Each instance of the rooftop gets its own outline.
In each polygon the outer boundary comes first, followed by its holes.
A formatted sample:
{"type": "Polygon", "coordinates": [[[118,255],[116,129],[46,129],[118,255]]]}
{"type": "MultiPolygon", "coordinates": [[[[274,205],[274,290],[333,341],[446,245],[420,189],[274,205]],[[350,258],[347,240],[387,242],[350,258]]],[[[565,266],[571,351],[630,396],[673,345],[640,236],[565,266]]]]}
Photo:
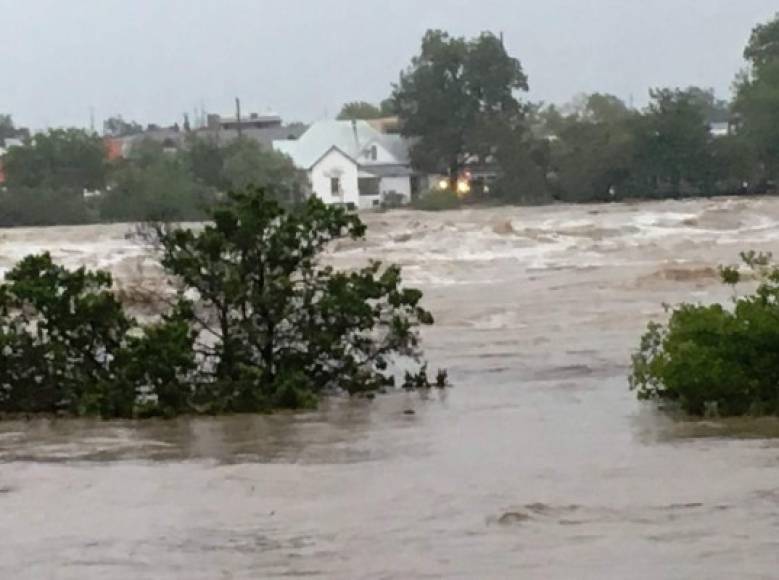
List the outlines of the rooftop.
{"type": "Polygon", "coordinates": [[[290,156],[298,167],[310,168],[331,148],[336,147],[355,160],[359,160],[367,148],[373,145],[380,146],[392,156],[396,164],[409,164],[407,143],[400,135],[382,133],[365,121],[335,121],[329,120],[315,123],[296,140],[278,140],[273,143],[275,149],[290,156]]]}

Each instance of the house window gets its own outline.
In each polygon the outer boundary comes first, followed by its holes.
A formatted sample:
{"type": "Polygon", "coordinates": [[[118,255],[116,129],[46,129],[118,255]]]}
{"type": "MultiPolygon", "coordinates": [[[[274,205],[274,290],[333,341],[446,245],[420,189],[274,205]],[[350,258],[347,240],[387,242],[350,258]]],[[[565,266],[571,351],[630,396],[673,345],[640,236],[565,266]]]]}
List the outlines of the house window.
{"type": "Polygon", "coordinates": [[[372,161],[376,161],[378,156],[378,153],[377,148],[375,145],[371,147],[369,152],[370,158],[372,161]]]}
{"type": "Polygon", "coordinates": [[[360,196],[371,196],[378,197],[380,194],[380,182],[379,178],[370,177],[370,178],[362,177],[358,179],[358,188],[360,196]]]}
{"type": "Polygon", "coordinates": [[[331,189],[331,195],[336,196],[341,196],[341,181],[339,177],[334,177],[330,179],[331,189]]]}

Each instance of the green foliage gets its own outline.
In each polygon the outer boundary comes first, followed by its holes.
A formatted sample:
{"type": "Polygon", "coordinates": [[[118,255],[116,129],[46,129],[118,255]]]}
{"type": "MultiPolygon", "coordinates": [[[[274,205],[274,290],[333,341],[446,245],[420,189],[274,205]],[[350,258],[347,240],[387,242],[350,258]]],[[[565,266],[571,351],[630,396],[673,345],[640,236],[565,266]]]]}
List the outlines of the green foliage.
{"type": "Polygon", "coordinates": [[[640,163],[636,167],[634,184],[641,194],[654,196],[679,196],[685,194],[706,192],[712,167],[709,149],[712,139],[706,117],[706,111],[695,90],[660,89],[651,91],[652,99],[645,113],[636,123],[635,154],[640,163]]]}
{"type": "Polygon", "coordinates": [[[72,272],[54,264],[48,254],[27,257],[6,275],[6,281],[0,288],[0,351],[3,355],[3,363],[0,373],[0,410],[7,412],[63,412],[75,414],[92,414],[127,415],[132,407],[133,395],[124,391],[117,393],[108,400],[102,396],[102,386],[111,380],[111,358],[120,347],[131,323],[110,291],[111,276],[103,272],[93,273],[82,269],[72,272]]]}
{"type": "Polygon", "coordinates": [[[3,161],[7,187],[19,187],[82,190],[95,190],[104,187],[106,174],[105,151],[102,139],[79,129],[54,129],[44,133],[37,133],[22,146],[10,148],[3,161]]]}
{"type": "Polygon", "coordinates": [[[200,183],[219,190],[225,189],[225,181],[223,177],[224,149],[215,138],[198,138],[194,137],[188,140],[185,151],[183,152],[190,170],[195,179],[200,183]]]}
{"type": "Polygon", "coordinates": [[[70,225],[88,223],[96,220],[97,212],[93,204],[84,199],[82,192],[62,189],[16,187],[12,188],[0,189],[0,227],[70,225]]]}
{"type": "Polygon", "coordinates": [[[432,189],[422,194],[412,201],[412,206],[416,209],[427,211],[440,211],[456,209],[462,206],[462,201],[454,192],[449,189],[444,190],[436,189],[432,189]]]}
{"type": "Polygon", "coordinates": [[[521,130],[510,131],[506,130],[503,134],[500,144],[495,153],[496,162],[502,168],[493,188],[493,193],[496,198],[509,203],[535,204],[549,202],[552,196],[546,174],[551,163],[550,148],[548,141],[536,139],[528,132],[521,130]]]}
{"type": "Polygon", "coordinates": [[[16,127],[11,115],[7,114],[0,114],[0,146],[2,146],[5,140],[9,138],[25,138],[29,137],[29,129],[16,127]]]}
{"type": "Polygon", "coordinates": [[[743,56],[751,63],[750,69],[742,74],[735,83],[736,95],[734,107],[738,123],[738,131],[751,146],[760,165],[761,178],[766,180],[779,178],[779,14],[767,23],[758,25],[753,31],[743,56]]]}
{"type": "Polygon", "coordinates": [[[387,116],[385,111],[382,106],[377,106],[371,103],[363,101],[355,101],[344,104],[337,117],[338,120],[368,120],[381,118],[387,116]]]}
{"type": "Polygon", "coordinates": [[[483,161],[491,152],[492,144],[485,137],[491,128],[506,126],[515,127],[517,119],[522,116],[522,109],[515,96],[515,91],[528,89],[527,80],[519,61],[509,56],[500,40],[492,34],[485,33],[472,40],[449,36],[446,32],[430,30],[423,39],[420,54],[413,58],[410,68],[403,73],[393,95],[393,101],[400,117],[402,134],[418,139],[411,151],[412,163],[419,169],[436,174],[445,174],[454,179],[460,172],[468,158],[478,154],[483,161]]]}
{"type": "Polygon", "coordinates": [[[179,156],[163,152],[160,145],[152,142],[148,142],[135,149],[130,160],[122,164],[113,172],[111,188],[104,193],[100,200],[100,212],[102,219],[110,221],[188,220],[202,219],[205,215],[205,209],[212,203],[213,191],[195,180],[187,165],[179,156]]]}
{"type": "MultiPolygon", "coordinates": [[[[162,264],[183,291],[171,311],[156,322],[142,326],[126,314],[111,290],[111,276],[106,272],[72,271],[53,263],[49,254],[25,258],[9,273],[0,288],[0,413],[49,413],[108,417],[173,416],[183,413],[252,412],[311,407],[324,394],[340,391],[352,394],[379,392],[395,384],[393,366],[402,359],[420,363],[419,327],[433,323],[432,315],[420,306],[422,292],[403,287],[400,268],[373,262],[365,268],[344,272],[319,264],[318,257],[330,242],[346,237],[361,238],[366,228],[355,214],[311,200],[288,211],[258,189],[233,194],[212,211],[213,223],[199,232],[157,226],[162,264]],[[196,303],[182,296],[197,295],[196,303]]],[[[409,372],[402,386],[410,389],[446,386],[447,376],[442,370],[431,385],[424,364],[415,372],[409,372]]]]}
{"type": "Polygon", "coordinates": [[[266,410],[282,404],[295,407],[306,404],[325,392],[340,390],[352,393],[377,391],[394,382],[387,370],[393,356],[419,357],[417,326],[432,323],[432,317],[419,306],[421,292],[401,287],[400,270],[393,266],[383,269],[378,262],[354,272],[340,272],[318,264],[317,257],[330,242],[344,237],[361,238],[366,228],[355,215],[341,208],[329,207],[314,199],[287,211],[258,189],[243,193],[230,193],[228,202],[213,210],[213,223],[197,233],[186,229],[159,230],[159,240],[163,248],[162,265],[186,287],[199,295],[198,314],[191,319],[200,336],[210,338],[198,345],[213,379],[207,390],[214,395],[202,401],[220,411],[246,412],[266,410]]]}
{"type": "Polygon", "coordinates": [[[772,66],[775,62],[779,60],[779,14],[770,21],[766,23],[757,25],[753,30],[748,44],[744,52],[744,58],[751,63],[755,69],[759,70],[767,66],[772,66]]]}
{"type": "MultiPolygon", "coordinates": [[[[779,276],[779,268],[770,263],[770,256],[751,253],[741,255],[743,263],[761,282],[753,294],[735,298],[733,309],[727,309],[718,304],[708,306],[683,304],[673,308],[668,325],[650,324],[632,361],[631,388],[637,391],[639,398],[673,403],[691,415],[717,414],[725,416],[752,414],[779,414],[779,276]]],[[[729,267],[720,269],[724,283],[736,286],[741,279],[739,269],[729,267]]]]}
{"type": "Polygon", "coordinates": [[[297,169],[290,158],[281,153],[264,148],[254,140],[240,139],[230,144],[223,153],[222,181],[227,189],[242,190],[252,186],[274,192],[281,203],[292,203],[302,200],[308,188],[306,173],[297,169]]]}

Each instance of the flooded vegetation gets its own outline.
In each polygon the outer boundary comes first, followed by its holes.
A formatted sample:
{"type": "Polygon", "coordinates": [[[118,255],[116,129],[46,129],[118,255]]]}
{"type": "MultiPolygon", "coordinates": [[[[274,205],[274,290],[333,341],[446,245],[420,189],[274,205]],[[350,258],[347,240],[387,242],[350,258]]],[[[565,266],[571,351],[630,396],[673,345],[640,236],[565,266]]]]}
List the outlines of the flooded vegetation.
{"type": "MultiPolygon", "coordinates": [[[[664,320],[662,303],[726,301],[731,291],[718,282],[717,264],[735,263],[741,250],[779,251],[779,200],[771,198],[724,198],[633,204],[478,209],[426,214],[410,211],[366,214],[367,240],[339,243],[327,258],[339,267],[359,267],[372,257],[402,265],[406,282],[422,289],[437,324],[422,331],[430,364],[448,368],[454,389],[426,394],[397,393],[375,401],[333,398],[312,413],[124,422],[37,419],[0,422],[0,531],[5,539],[0,558],[0,578],[269,578],[307,575],[324,578],[513,577],[574,578],[769,578],[776,572],[779,496],[776,490],[779,420],[686,420],[637,402],[626,385],[631,352],[649,319],[664,320]]],[[[146,249],[128,236],[130,225],[5,230],[0,236],[0,269],[7,270],[25,254],[48,250],[60,264],[110,268],[122,288],[164,289],[160,271],[146,249]]]]}

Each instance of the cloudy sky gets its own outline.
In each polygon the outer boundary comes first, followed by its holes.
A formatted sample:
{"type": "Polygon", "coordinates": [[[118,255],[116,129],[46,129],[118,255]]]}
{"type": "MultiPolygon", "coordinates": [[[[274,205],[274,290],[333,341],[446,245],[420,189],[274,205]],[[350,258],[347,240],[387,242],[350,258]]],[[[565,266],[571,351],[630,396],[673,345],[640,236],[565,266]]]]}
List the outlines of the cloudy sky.
{"type": "Polygon", "coordinates": [[[69,124],[88,126],[91,106],[98,122],[114,113],[143,122],[171,123],[202,105],[210,112],[230,112],[234,96],[242,97],[245,111],[275,110],[289,120],[311,121],[336,114],[344,100],[379,100],[387,95],[391,83],[416,51],[422,34],[429,28],[441,28],[459,35],[472,35],[484,30],[503,31],[509,52],[520,58],[530,78],[532,99],[563,103],[579,92],[600,90],[643,103],[649,86],[709,85],[726,97],[734,75],[743,64],[741,54],[752,27],[779,11],[777,0],[387,0],[11,0],[0,0],[0,112],[12,112],[17,122],[38,128],[69,124]]]}

